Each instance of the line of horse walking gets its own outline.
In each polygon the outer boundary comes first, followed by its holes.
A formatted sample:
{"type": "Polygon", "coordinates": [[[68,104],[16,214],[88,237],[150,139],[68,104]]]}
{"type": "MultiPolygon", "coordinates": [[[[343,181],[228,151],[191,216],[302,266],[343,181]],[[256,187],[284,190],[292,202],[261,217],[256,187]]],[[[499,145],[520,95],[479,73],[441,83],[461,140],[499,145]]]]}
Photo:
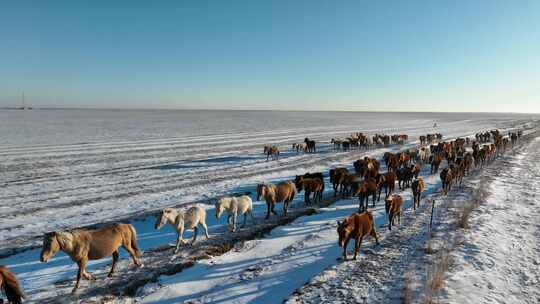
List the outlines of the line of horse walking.
{"type": "MultiPolygon", "coordinates": [[[[359,202],[358,211],[337,223],[338,243],[343,249],[343,258],[347,260],[347,245],[351,238],[355,240],[354,260],[356,259],[363,237],[369,234],[378,242],[372,213],[368,210],[369,200],[371,196],[373,208],[380,201],[383,188],[385,193],[385,211],[388,216],[388,229],[400,222],[404,201],[402,196],[394,192],[396,183],[401,191],[410,187],[413,195],[413,209],[418,208],[425,188],[424,179],[419,176],[424,165],[430,164],[430,174],[437,174],[442,161],[446,160],[448,166],[441,171],[440,176],[443,194],[447,194],[453,185],[462,182],[464,176],[468,175],[473,167],[481,167],[503,153],[509,145],[514,145],[521,136],[521,132],[504,135],[498,130],[488,132],[491,141],[482,142],[468,138],[459,138],[449,141],[443,141],[440,134],[420,136],[421,146],[394,153],[386,152],[381,159],[385,164],[387,172],[381,172],[380,160],[368,156],[353,162],[354,172],[345,167],[331,168],[328,173],[334,196],[358,198],[359,202]]],[[[135,266],[142,267],[140,250],[137,243],[137,232],[131,224],[115,223],[96,229],[80,229],[50,232],[44,235],[40,261],[47,262],[59,251],[65,252],[78,266],[78,270],[73,293],[80,287],[81,280],[96,280],[95,276],[85,270],[89,260],[96,260],[111,256],[113,261],[107,277],[113,276],[119,257],[119,248],[123,247],[129,254],[135,266]]],[[[283,216],[287,216],[289,205],[298,193],[304,191],[304,200],[306,205],[321,202],[325,188],[325,175],[321,172],[297,175],[294,180],[284,181],[277,183],[261,183],[256,186],[256,201],[265,200],[267,208],[265,219],[269,219],[271,215],[279,215],[275,210],[276,203],[283,203],[283,216]]],[[[185,230],[193,230],[192,244],[196,242],[200,227],[208,240],[209,236],[206,220],[206,210],[200,206],[193,206],[186,209],[164,208],[157,217],[154,228],[157,230],[166,225],[171,225],[178,232],[173,253],[177,253],[186,242],[183,237],[185,230]]],[[[248,216],[254,224],[253,201],[249,195],[221,197],[215,204],[215,216],[218,220],[223,214],[227,212],[227,224],[232,232],[237,231],[237,216],[244,216],[242,227],[246,225],[248,216]]],[[[0,285],[6,294],[8,303],[21,303],[25,295],[14,274],[5,267],[0,265],[0,285]]],[[[372,142],[376,139],[382,145],[390,142],[400,144],[409,137],[405,134],[397,135],[377,135],[372,137],[372,142]]],[[[316,142],[306,137],[301,147],[308,153],[316,152],[316,142]]],[[[279,149],[274,146],[265,146],[264,151],[268,157],[279,157],[279,149]]],[[[361,132],[353,135],[361,142],[369,137],[361,132]]]]}

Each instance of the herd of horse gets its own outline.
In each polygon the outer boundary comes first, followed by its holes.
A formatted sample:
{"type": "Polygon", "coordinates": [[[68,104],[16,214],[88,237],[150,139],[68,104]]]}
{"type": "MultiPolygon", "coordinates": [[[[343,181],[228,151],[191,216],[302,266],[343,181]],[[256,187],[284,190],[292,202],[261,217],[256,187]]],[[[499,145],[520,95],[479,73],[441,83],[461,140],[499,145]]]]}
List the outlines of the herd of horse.
{"type": "MultiPolygon", "coordinates": [[[[420,147],[407,149],[396,153],[386,152],[380,161],[375,158],[367,156],[354,162],[351,170],[345,167],[331,168],[328,173],[334,196],[359,198],[359,210],[337,223],[338,245],[343,248],[343,259],[347,259],[347,245],[351,238],[355,240],[354,260],[356,259],[363,237],[368,234],[378,240],[372,215],[368,208],[370,196],[373,208],[380,199],[383,188],[385,193],[384,200],[389,230],[397,223],[401,223],[401,215],[404,203],[403,197],[395,191],[396,182],[401,191],[410,187],[413,195],[413,209],[418,208],[425,188],[424,179],[419,176],[424,165],[430,164],[430,174],[437,174],[442,160],[446,161],[447,165],[439,174],[442,186],[442,192],[446,195],[453,185],[462,183],[463,177],[470,173],[472,168],[481,167],[503,153],[509,145],[513,146],[522,135],[521,131],[504,136],[499,130],[477,133],[474,138],[459,138],[448,141],[442,141],[442,134],[429,134],[420,136],[420,147]],[[381,160],[386,165],[386,172],[381,172],[381,160]]],[[[59,251],[65,252],[78,266],[76,281],[73,291],[79,289],[81,279],[95,280],[94,276],[86,271],[86,266],[89,261],[112,256],[112,265],[108,275],[112,277],[119,257],[119,248],[122,247],[128,252],[136,266],[141,267],[141,252],[137,244],[137,233],[131,224],[115,223],[96,229],[78,229],[67,231],[55,231],[44,235],[40,260],[45,263],[59,251]]],[[[297,193],[304,191],[305,204],[308,205],[322,201],[325,188],[325,175],[321,172],[297,175],[294,180],[284,181],[276,184],[270,183],[259,183],[256,188],[256,200],[265,200],[267,207],[265,219],[278,214],[275,210],[276,203],[283,203],[283,215],[287,216],[288,208],[297,193]]],[[[177,233],[174,255],[185,243],[183,236],[185,229],[193,230],[192,244],[196,241],[199,227],[203,228],[206,238],[209,238],[205,209],[197,205],[186,209],[164,208],[157,217],[155,225],[156,230],[166,225],[172,225],[177,233]]],[[[247,194],[242,196],[222,197],[215,203],[215,215],[218,220],[225,211],[227,214],[227,222],[231,231],[236,231],[237,216],[244,215],[243,227],[249,215],[254,224],[252,199],[247,194]]],[[[405,134],[368,136],[362,133],[356,133],[345,139],[332,139],[332,144],[340,149],[344,149],[344,143],[348,141],[348,146],[368,147],[374,145],[403,144],[409,137],[405,134]]],[[[21,303],[24,294],[14,274],[5,267],[0,265],[0,285],[7,297],[9,303],[21,303]]],[[[316,153],[316,142],[306,137],[303,143],[293,145],[293,149],[307,153],[316,153]]],[[[279,148],[275,146],[264,146],[264,152],[268,158],[279,158],[279,148]]]]}

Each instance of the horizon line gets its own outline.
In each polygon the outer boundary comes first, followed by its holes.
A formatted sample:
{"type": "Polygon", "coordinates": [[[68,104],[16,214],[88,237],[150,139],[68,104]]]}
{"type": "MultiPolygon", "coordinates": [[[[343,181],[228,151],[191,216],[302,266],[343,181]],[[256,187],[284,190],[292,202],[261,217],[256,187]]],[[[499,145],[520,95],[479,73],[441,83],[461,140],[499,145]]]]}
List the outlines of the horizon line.
{"type": "Polygon", "coordinates": [[[492,114],[520,114],[525,115],[529,114],[536,115],[540,114],[540,112],[500,112],[478,111],[435,111],[407,110],[403,111],[401,110],[327,110],[319,109],[321,110],[301,109],[264,109],[242,108],[235,109],[213,108],[212,109],[206,108],[151,108],[135,107],[131,108],[127,107],[126,108],[104,107],[70,107],[56,106],[36,107],[28,106],[26,110],[19,107],[6,106],[4,107],[0,107],[0,110],[22,110],[26,111],[37,110],[91,110],[134,111],[250,111],[287,112],[349,112],[372,113],[451,113],[492,114]]]}

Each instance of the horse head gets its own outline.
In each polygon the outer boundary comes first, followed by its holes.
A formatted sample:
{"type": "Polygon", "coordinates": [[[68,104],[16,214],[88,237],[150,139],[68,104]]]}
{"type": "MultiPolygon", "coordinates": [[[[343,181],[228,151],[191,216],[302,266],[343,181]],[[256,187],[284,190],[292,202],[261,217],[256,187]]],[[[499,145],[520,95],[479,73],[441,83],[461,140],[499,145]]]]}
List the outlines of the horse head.
{"type": "Polygon", "coordinates": [[[40,261],[43,262],[48,262],[48,260],[58,252],[61,248],[60,241],[59,243],[58,237],[58,233],[56,232],[52,232],[44,235],[43,242],[43,247],[40,256],[40,261]]]}

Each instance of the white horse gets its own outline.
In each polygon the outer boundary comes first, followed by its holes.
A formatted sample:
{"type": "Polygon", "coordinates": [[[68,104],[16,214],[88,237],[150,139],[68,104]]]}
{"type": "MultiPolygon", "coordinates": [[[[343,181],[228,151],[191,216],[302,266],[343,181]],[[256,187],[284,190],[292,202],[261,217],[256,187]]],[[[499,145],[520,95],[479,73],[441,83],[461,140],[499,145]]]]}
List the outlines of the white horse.
{"type": "Polygon", "coordinates": [[[172,225],[177,231],[177,236],[176,247],[174,253],[177,253],[181,244],[185,244],[183,237],[184,229],[193,229],[193,238],[191,242],[191,245],[197,240],[198,225],[202,225],[207,239],[209,238],[208,229],[206,222],[206,210],[198,206],[193,206],[186,210],[178,210],[170,208],[165,208],[158,217],[155,225],[155,229],[159,229],[166,224],[172,225]]]}
{"type": "Polygon", "coordinates": [[[226,210],[228,215],[227,222],[232,232],[236,231],[236,223],[238,214],[244,215],[244,219],[243,223],[242,228],[246,225],[247,215],[249,214],[253,223],[255,223],[252,211],[253,207],[252,200],[249,196],[245,195],[238,197],[224,197],[218,200],[218,201],[215,205],[216,218],[219,219],[224,211],[226,210]]]}
{"type": "Polygon", "coordinates": [[[418,155],[420,160],[424,163],[428,162],[429,159],[431,155],[431,151],[428,145],[427,147],[423,147],[419,150],[418,155]]]}

